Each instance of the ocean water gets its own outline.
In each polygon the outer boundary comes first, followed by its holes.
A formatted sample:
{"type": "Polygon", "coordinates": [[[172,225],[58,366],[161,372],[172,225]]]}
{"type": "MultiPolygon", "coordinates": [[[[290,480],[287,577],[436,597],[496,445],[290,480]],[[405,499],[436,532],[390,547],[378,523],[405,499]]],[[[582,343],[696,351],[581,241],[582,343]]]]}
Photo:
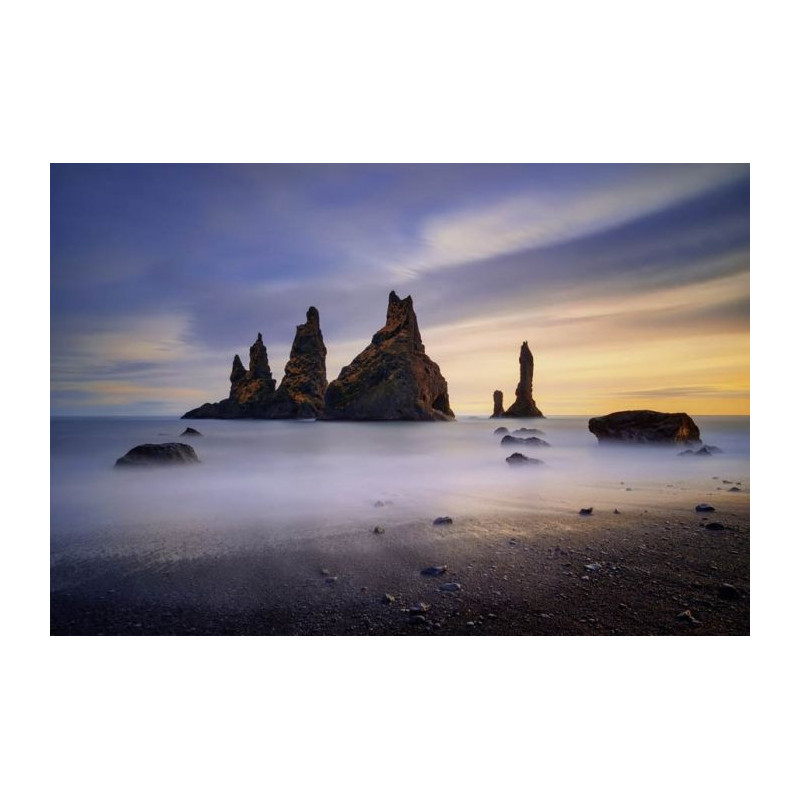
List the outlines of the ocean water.
{"type": "Polygon", "coordinates": [[[263,537],[333,535],[344,527],[437,516],[570,512],[589,505],[599,509],[645,509],[654,503],[690,506],[726,491],[725,479],[749,492],[749,417],[695,417],[705,443],[720,447],[723,453],[708,457],[678,457],[681,447],[601,446],[587,428],[588,417],[569,416],[524,421],[464,418],[452,423],[336,423],[281,421],[190,421],[204,436],[179,437],[187,422],[174,418],[55,418],[51,420],[51,548],[54,556],[72,547],[116,548],[136,538],[181,535],[186,552],[201,551],[244,529],[263,537]],[[152,469],[113,469],[115,460],[137,444],[182,441],[194,447],[202,463],[195,466],[152,469]],[[541,429],[549,448],[502,446],[493,431],[500,425],[541,429]],[[543,465],[510,467],[504,459],[516,450],[543,461],[543,465]]]}

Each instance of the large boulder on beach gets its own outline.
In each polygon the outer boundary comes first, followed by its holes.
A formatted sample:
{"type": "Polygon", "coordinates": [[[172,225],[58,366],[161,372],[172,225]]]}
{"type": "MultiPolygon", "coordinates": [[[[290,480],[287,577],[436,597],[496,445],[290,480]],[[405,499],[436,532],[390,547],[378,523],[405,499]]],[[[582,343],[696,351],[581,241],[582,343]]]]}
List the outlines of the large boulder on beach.
{"type": "Polygon", "coordinates": [[[506,417],[540,418],[544,416],[537,406],[532,396],[532,387],[534,367],[534,359],[526,340],[521,345],[519,358],[520,376],[516,391],[516,400],[502,415],[506,417]]]}
{"type": "Polygon", "coordinates": [[[173,442],[158,444],[144,444],[134,447],[116,461],[115,467],[138,467],[169,466],[191,464],[198,464],[199,460],[193,448],[186,444],[173,442]]]}
{"type": "Polygon", "coordinates": [[[393,290],[389,297],[386,324],[374,335],[370,344],[329,385],[325,394],[324,420],[373,420],[449,421],[455,418],[450,407],[447,384],[437,364],[426,355],[411,297],[400,299],[393,290]]]}
{"type": "Polygon", "coordinates": [[[699,428],[687,413],[667,413],[648,410],[633,410],[616,412],[603,416],[591,418],[588,424],[589,429],[598,439],[599,443],[689,444],[701,443],[699,428]]]}

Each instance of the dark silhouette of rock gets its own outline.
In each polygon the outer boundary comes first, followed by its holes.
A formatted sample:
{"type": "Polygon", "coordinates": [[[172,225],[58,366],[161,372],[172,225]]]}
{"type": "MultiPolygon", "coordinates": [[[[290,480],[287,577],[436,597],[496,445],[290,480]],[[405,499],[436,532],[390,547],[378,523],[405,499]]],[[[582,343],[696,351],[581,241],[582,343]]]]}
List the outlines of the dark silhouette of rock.
{"type": "Polygon", "coordinates": [[[496,435],[504,434],[508,434],[508,428],[506,427],[501,427],[503,426],[496,428],[493,433],[496,435]]]}
{"type": "Polygon", "coordinates": [[[308,309],[306,323],[298,326],[288,362],[285,368],[284,376],[272,402],[269,417],[274,418],[315,418],[322,413],[324,406],[324,397],[327,386],[326,369],[326,351],[319,323],[319,313],[313,306],[308,309]]]}
{"type": "Polygon", "coordinates": [[[445,573],[447,570],[447,565],[441,565],[439,566],[430,566],[422,569],[420,574],[426,576],[438,576],[445,573]]]}
{"type": "Polygon", "coordinates": [[[534,437],[520,438],[509,435],[504,435],[501,441],[501,445],[522,445],[529,446],[550,447],[550,444],[544,440],[534,437]]]}
{"type": "Polygon", "coordinates": [[[494,405],[493,412],[490,418],[498,418],[504,416],[503,401],[503,392],[499,390],[495,390],[493,394],[493,401],[494,405]]]}
{"type": "Polygon", "coordinates": [[[742,595],[738,589],[732,585],[724,582],[719,588],[717,594],[720,599],[727,600],[737,600],[741,599],[742,595]]]}
{"type": "Polygon", "coordinates": [[[180,435],[183,436],[203,436],[200,432],[195,429],[191,427],[187,427],[180,435]]]}
{"type": "Polygon", "coordinates": [[[298,326],[281,385],[276,391],[276,383],[270,370],[267,351],[260,332],[250,351],[249,369],[245,370],[238,353],[234,358],[230,376],[231,386],[229,397],[217,403],[207,403],[184,414],[182,418],[208,418],[229,419],[246,418],[271,419],[314,418],[321,413],[324,403],[324,395],[327,384],[325,366],[326,350],[322,336],[317,308],[309,307],[305,323],[298,326]]]}
{"type": "Polygon", "coordinates": [[[133,448],[115,462],[115,467],[147,467],[173,465],[198,464],[199,460],[193,448],[185,443],[142,444],[133,448]]]}
{"type": "Polygon", "coordinates": [[[451,524],[453,523],[453,519],[448,516],[442,516],[434,519],[433,522],[434,525],[451,524]]]}
{"type": "Polygon", "coordinates": [[[508,464],[512,466],[533,465],[542,464],[543,462],[538,459],[528,457],[521,453],[516,452],[505,459],[508,464]]]}
{"type": "Polygon", "coordinates": [[[695,511],[699,513],[707,513],[714,512],[716,508],[706,503],[700,503],[695,507],[695,511]]]}
{"type": "Polygon", "coordinates": [[[513,431],[511,435],[518,436],[523,436],[527,434],[532,435],[544,435],[543,431],[538,429],[530,428],[525,428],[523,427],[513,431]]]}
{"type": "Polygon", "coordinates": [[[582,515],[586,516],[591,515],[593,511],[593,507],[590,507],[586,508],[581,508],[578,515],[582,515]]]}
{"type": "Polygon", "coordinates": [[[532,388],[534,365],[533,357],[526,340],[521,346],[519,359],[520,369],[520,378],[516,390],[516,400],[502,416],[509,417],[543,417],[542,412],[538,409],[532,396],[532,388]]]}
{"type": "Polygon", "coordinates": [[[589,429],[598,439],[600,443],[648,443],[687,444],[701,443],[699,429],[687,413],[665,413],[648,410],[633,410],[616,412],[603,416],[590,419],[588,425],[589,429]]]}
{"type": "Polygon", "coordinates": [[[216,403],[207,403],[184,414],[182,418],[186,419],[209,418],[225,419],[248,418],[264,418],[275,395],[275,383],[269,365],[267,351],[260,331],[256,340],[250,348],[249,370],[245,370],[238,354],[234,356],[230,377],[231,385],[229,397],[216,403]]]}
{"type": "Polygon", "coordinates": [[[373,337],[371,343],[327,386],[323,419],[364,421],[373,420],[448,421],[454,418],[449,402],[447,384],[438,367],[425,353],[411,296],[401,300],[393,290],[389,295],[386,323],[373,337]]]}

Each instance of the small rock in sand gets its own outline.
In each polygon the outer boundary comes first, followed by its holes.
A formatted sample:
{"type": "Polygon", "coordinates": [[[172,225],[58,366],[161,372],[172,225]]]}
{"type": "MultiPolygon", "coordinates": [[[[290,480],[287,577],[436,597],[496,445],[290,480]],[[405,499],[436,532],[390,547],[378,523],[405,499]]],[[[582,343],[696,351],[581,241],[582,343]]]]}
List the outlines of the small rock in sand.
{"type": "Polygon", "coordinates": [[[392,605],[395,601],[395,597],[389,593],[385,593],[382,599],[382,602],[387,605],[392,605]]]}
{"type": "Polygon", "coordinates": [[[619,514],[621,513],[618,509],[614,509],[614,514],[619,514]]]}
{"type": "Polygon", "coordinates": [[[434,519],[433,523],[434,525],[453,524],[453,519],[448,516],[442,516],[434,519]]]}
{"type": "Polygon", "coordinates": [[[741,599],[741,592],[731,584],[725,583],[720,586],[717,593],[719,598],[725,600],[737,600],[741,599]]]}
{"type": "Polygon", "coordinates": [[[439,592],[456,592],[461,590],[461,584],[454,582],[442,584],[439,588],[439,592]]]}
{"type": "Polygon", "coordinates": [[[716,531],[725,530],[725,526],[721,523],[717,522],[709,522],[704,526],[706,530],[716,531]]]}
{"type": "Polygon", "coordinates": [[[730,492],[741,492],[741,488],[740,490],[739,488],[735,486],[727,490],[730,492]]]}
{"type": "Polygon", "coordinates": [[[385,528],[381,526],[375,526],[373,530],[374,535],[375,534],[384,534],[385,532],[385,528]]]}
{"type": "Polygon", "coordinates": [[[686,609],[678,614],[676,617],[676,621],[688,623],[695,625],[702,624],[697,620],[695,619],[690,609],[686,609]]]}
{"type": "Polygon", "coordinates": [[[431,608],[430,604],[420,601],[409,607],[408,612],[413,615],[420,615],[428,612],[431,608]]]}
{"type": "Polygon", "coordinates": [[[593,571],[591,572],[597,571],[601,569],[601,565],[602,564],[594,562],[596,563],[592,563],[584,565],[584,568],[588,571],[593,571]]]}
{"type": "Polygon", "coordinates": [[[589,507],[587,508],[581,508],[579,512],[579,515],[591,515],[593,512],[593,507],[589,507]]]}
{"type": "Polygon", "coordinates": [[[706,503],[700,503],[695,507],[695,511],[701,513],[706,513],[716,511],[714,507],[706,503]]]}
{"type": "Polygon", "coordinates": [[[338,576],[328,576],[326,577],[325,578],[325,582],[330,585],[334,584],[338,582],[338,576]]]}
{"type": "Polygon", "coordinates": [[[423,569],[420,574],[427,576],[438,576],[445,573],[447,570],[447,565],[441,565],[439,566],[430,566],[423,569]]]}

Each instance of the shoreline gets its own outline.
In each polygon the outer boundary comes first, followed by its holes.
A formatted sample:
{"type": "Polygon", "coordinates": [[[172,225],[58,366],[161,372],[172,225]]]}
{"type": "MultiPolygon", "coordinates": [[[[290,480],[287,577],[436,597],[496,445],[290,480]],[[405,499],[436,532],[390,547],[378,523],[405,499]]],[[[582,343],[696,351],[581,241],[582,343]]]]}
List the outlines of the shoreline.
{"type": "Polygon", "coordinates": [[[726,498],[726,508],[704,516],[683,503],[660,503],[646,510],[599,508],[590,516],[561,512],[454,516],[453,525],[433,525],[430,518],[383,524],[384,534],[362,526],[334,535],[271,540],[246,538],[237,547],[229,532],[213,529],[221,541],[232,541],[228,549],[200,554],[165,553],[141,546],[129,553],[58,557],[51,565],[51,635],[749,635],[749,493],[726,498]],[[448,571],[437,577],[420,574],[427,566],[446,566],[448,571]],[[707,530],[704,523],[722,523],[724,530],[707,530]],[[454,583],[461,589],[442,591],[441,586],[454,583]],[[408,610],[421,602],[424,614],[408,610]]]}

